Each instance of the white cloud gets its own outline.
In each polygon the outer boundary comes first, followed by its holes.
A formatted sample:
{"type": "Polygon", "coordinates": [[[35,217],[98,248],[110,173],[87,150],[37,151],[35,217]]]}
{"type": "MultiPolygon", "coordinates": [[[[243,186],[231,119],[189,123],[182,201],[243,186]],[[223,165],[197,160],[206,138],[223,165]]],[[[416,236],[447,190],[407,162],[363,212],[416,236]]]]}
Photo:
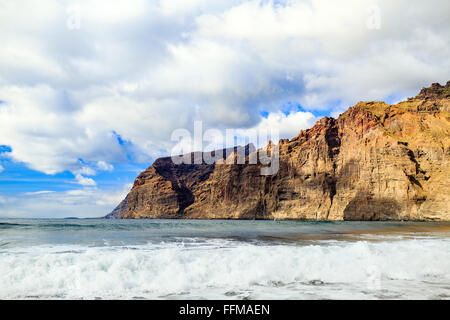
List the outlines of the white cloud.
{"type": "Polygon", "coordinates": [[[85,186],[95,186],[96,184],[96,183],[92,178],[88,178],[81,175],[82,174],[77,174],[76,173],[75,178],[78,184],[85,186]]]}
{"type": "Polygon", "coordinates": [[[29,196],[41,195],[46,194],[52,193],[55,191],[41,190],[43,191],[31,192],[24,193],[24,195],[29,196]]]}
{"type": "Polygon", "coordinates": [[[296,136],[302,130],[307,129],[312,127],[318,119],[312,113],[308,112],[303,112],[300,111],[296,112],[292,112],[287,115],[282,112],[277,112],[269,113],[268,117],[262,120],[256,128],[261,130],[265,129],[276,130],[279,134],[279,138],[286,138],[290,139],[296,136]]]}
{"type": "Polygon", "coordinates": [[[86,166],[84,166],[79,169],[75,170],[72,171],[76,174],[92,176],[94,176],[98,173],[95,170],[90,167],[86,166]]]}
{"type": "Polygon", "coordinates": [[[112,170],[109,163],[126,160],[126,153],[131,151],[138,160],[143,161],[165,154],[171,149],[170,134],[176,128],[191,128],[194,120],[202,120],[206,126],[221,129],[230,127],[246,129],[261,126],[278,127],[284,135],[295,136],[304,125],[309,125],[313,119],[311,114],[295,113],[285,116],[279,112],[280,106],[289,101],[300,103],[305,110],[327,110],[335,114],[360,100],[405,98],[433,82],[446,82],[450,68],[450,23],[448,17],[450,2],[445,0],[419,1],[376,1],[380,8],[381,29],[373,30],[367,29],[368,7],[375,3],[371,0],[255,1],[157,0],[83,1],[76,2],[80,8],[80,29],[67,29],[68,9],[72,1],[47,1],[38,4],[27,0],[9,1],[0,0],[0,36],[2,43],[0,54],[0,145],[11,146],[10,159],[24,163],[30,168],[50,174],[70,170],[79,182],[91,184],[96,170],[112,170]],[[117,134],[129,143],[126,148],[117,141],[117,134]],[[259,115],[262,109],[270,113],[266,120],[259,115]]]}
{"type": "Polygon", "coordinates": [[[100,170],[105,171],[113,171],[114,167],[113,165],[106,163],[108,162],[102,161],[98,161],[97,164],[97,166],[100,170]]]}
{"type": "Polygon", "coordinates": [[[4,168],[1,164],[0,167],[0,173],[4,171],[4,168]]]}
{"type": "Polygon", "coordinates": [[[75,116],[76,112],[70,109],[70,103],[62,93],[46,85],[38,85],[33,87],[5,86],[0,88],[0,97],[5,103],[0,104],[0,144],[10,146],[13,150],[7,155],[14,160],[23,162],[31,168],[48,174],[52,174],[66,170],[85,170],[79,159],[106,161],[119,160],[124,156],[123,151],[112,131],[100,131],[77,121],[75,116]]]}
{"type": "Polygon", "coordinates": [[[132,185],[128,184],[113,190],[101,190],[94,187],[90,187],[62,192],[52,192],[44,191],[31,193],[8,195],[8,197],[0,197],[0,217],[29,218],[51,218],[78,217],[82,218],[89,217],[101,217],[112,211],[117,205],[126,195],[129,191],[132,185]]]}
{"type": "Polygon", "coordinates": [[[170,154],[172,156],[198,151],[206,152],[228,148],[238,145],[243,146],[251,143],[257,148],[262,148],[266,146],[270,140],[275,143],[280,139],[292,138],[298,134],[300,130],[308,129],[313,126],[318,119],[311,112],[293,111],[286,113],[279,111],[270,113],[263,120],[256,125],[252,127],[244,129],[220,130],[212,128],[205,128],[201,122],[194,131],[190,132],[185,130],[178,132],[172,137],[176,143],[170,154]]]}

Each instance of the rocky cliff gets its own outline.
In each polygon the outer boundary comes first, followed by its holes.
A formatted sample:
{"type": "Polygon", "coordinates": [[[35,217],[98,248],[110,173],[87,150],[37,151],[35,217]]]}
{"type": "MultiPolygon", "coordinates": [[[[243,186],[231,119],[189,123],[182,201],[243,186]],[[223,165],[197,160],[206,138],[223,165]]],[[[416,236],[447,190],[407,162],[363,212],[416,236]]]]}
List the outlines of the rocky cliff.
{"type": "MultiPolygon", "coordinates": [[[[350,108],[336,119],[326,117],[317,122],[313,128],[301,132],[293,139],[279,141],[280,166],[276,175],[264,176],[260,174],[261,164],[232,165],[224,163],[224,158],[213,164],[175,165],[170,158],[161,158],[138,176],[130,193],[107,218],[176,218],[199,219],[306,219],[329,220],[399,220],[450,221],[450,81],[444,86],[435,83],[429,88],[425,88],[415,97],[394,105],[378,102],[361,102],[350,108]]],[[[252,150],[247,149],[246,160],[252,155],[252,150]]]]}

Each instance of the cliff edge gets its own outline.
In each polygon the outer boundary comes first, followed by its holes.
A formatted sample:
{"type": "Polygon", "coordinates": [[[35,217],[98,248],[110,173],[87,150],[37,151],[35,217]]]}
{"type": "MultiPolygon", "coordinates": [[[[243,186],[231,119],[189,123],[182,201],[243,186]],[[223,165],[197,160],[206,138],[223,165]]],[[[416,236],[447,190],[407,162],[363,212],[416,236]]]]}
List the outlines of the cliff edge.
{"type": "MultiPolygon", "coordinates": [[[[137,177],[129,194],[107,218],[174,218],[197,219],[302,219],[325,220],[393,220],[450,221],[450,80],[444,87],[436,83],[424,89],[415,97],[394,105],[376,101],[361,102],[350,108],[336,119],[326,117],[318,121],[313,128],[302,131],[291,140],[283,139],[279,141],[280,164],[278,172],[271,176],[260,176],[261,165],[232,165],[219,161],[214,164],[187,164],[175,165],[170,158],[161,158],[137,177]]],[[[247,147],[246,160],[255,151],[247,147]]]]}

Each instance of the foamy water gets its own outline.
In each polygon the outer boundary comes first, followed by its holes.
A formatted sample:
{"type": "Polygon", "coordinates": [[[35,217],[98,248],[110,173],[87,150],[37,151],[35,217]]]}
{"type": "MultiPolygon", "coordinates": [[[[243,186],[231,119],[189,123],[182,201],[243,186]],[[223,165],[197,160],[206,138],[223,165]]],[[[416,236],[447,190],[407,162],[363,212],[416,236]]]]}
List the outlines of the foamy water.
{"type": "Polygon", "coordinates": [[[402,223],[331,223],[248,221],[164,221],[46,220],[0,220],[0,299],[251,299],[450,299],[450,225],[402,223]]]}

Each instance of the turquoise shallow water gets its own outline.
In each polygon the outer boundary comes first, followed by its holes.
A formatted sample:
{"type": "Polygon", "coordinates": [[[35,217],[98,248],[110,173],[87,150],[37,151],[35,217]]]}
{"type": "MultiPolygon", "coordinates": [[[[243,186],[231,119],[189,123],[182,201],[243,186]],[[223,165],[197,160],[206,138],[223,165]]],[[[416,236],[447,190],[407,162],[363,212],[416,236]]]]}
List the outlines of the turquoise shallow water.
{"type": "Polygon", "coordinates": [[[450,223],[374,222],[242,221],[168,220],[42,219],[0,219],[0,298],[7,299],[187,299],[433,299],[450,299],[450,223]]]}

